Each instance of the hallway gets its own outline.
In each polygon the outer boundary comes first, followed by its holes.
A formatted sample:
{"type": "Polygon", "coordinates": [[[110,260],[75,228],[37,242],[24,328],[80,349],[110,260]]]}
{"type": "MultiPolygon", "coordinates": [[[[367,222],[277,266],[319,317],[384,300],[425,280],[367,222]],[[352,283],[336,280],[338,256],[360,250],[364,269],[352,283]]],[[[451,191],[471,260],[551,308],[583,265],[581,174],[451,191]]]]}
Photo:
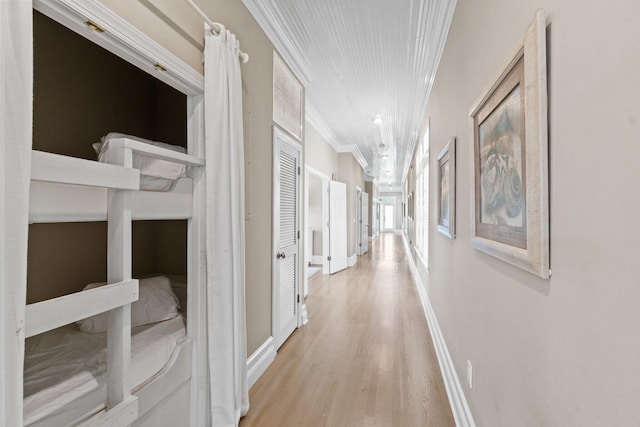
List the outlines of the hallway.
{"type": "Polygon", "coordinates": [[[280,349],[272,365],[251,389],[249,414],[241,421],[240,426],[424,426],[442,427],[453,426],[454,422],[423,310],[408,266],[401,233],[383,233],[372,245],[368,254],[359,258],[355,266],[334,275],[316,274],[309,282],[309,294],[306,300],[310,322],[296,331],[280,349]]]}

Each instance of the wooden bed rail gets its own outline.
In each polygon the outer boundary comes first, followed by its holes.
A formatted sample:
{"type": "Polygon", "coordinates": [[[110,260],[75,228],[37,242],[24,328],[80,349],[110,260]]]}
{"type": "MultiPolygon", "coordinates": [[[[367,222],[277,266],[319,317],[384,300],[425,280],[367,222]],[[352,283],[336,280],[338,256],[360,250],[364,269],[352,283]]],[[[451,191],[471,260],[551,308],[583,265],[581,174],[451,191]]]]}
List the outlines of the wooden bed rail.
{"type": "Polygon", "coordinates": [[[139,170],[111,164],[101,163],[94,161],[39,151],[32,149],[32,163],[31,180],[40,181],[117,189],[132,190],[139,190],[139,170]]]}
{"type": "Polygon", "coordinates": [[[129,280],[112,284],[32,304],[26,305],[25,322],[25,332],[27,338],[83,319],[133,302],[138,299],[138,280],[129,280]]]}
{"type": "Polygon", "coordinates": [[[104,163],[32,150],[32,181],[107,188],[106,213],[108,226],[107,241],[107,281],[112,284],[28,305],[26,309],[25,335],[30,337],[103,312],[110,311],[107,333],[107,369],[106,410],[87,420],[86,425],[128,425],[138,418],[138,402],[136,397],[131,395],[131,303],[138,299],[138,281],[132,278],[132,193],[140,188],[140,171],[133,168],[133,154],[136,153],[162,160],[193,167],[204,167],[205,159],[125,138],[117,138],[110,141],[109,162],[104,163]]]}
{"type": "Polygon", "coordinates": [[[84,423],[82,424],[86,427],[115,427],[128,426],[134,422],[138,417],[138,398],[135,396],[129,396],[106,412],[102,412],[94,416],[84,423]]]}
{"type": "Polygon", "coordinates": [[[195,156],[174,151],[149,144],[126,138],[113,138],[109,143],[111,147],[120,147],[125,149],[129,149],[133,152],[158,159],[194,167],[205,166],[205,160],[195,156]]]}

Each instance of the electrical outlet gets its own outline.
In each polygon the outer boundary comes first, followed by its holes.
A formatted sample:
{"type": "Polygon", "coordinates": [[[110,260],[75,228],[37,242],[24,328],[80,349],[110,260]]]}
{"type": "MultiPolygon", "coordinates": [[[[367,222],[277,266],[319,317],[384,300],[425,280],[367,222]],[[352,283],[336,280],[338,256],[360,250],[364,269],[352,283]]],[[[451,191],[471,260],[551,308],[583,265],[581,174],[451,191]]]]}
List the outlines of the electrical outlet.
{"type": "Polygon", "coordinates": [[[470,389],[474,388],[473,387],[473,367],[470,361],[468,359],[467,364],[467,381],[470,389]]]}

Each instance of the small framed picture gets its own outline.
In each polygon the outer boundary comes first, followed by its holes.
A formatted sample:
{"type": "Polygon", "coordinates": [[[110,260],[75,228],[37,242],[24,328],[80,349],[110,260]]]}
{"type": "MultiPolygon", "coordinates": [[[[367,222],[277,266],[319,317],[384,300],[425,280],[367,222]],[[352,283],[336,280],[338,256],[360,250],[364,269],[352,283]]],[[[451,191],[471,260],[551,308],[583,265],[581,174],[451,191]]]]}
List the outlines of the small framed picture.
{"type": "Polygon", "coordinates": [[[446,144],[437,159],[438,164],[437,175],[437,184],[438,188],[437,197],[437,210],[438,214],[437,229],[449,238],[455,238],[455,191],[456,185],[455,180],[456,174],[455,170],[456,166],[455,157],[456,159],[456,142],[455,138],[451,138],[446,144]]]}
{"type": "Polygon", "coordinates": [[[303,112],[304,98],[304,88],[277,53],[273,50],[273,121],[280,125],[284,129],[300,141],[302,141],[302,135],[304,116],[303,112]]]}
{"type": "Polygon", "coordinates": [[[545,22],[544,12],[539,11],[512,57],[470,112],[473,147],[472,155],[473,197],[472,245],[476,248],[543,278],[550,278],[549,259],[549,236],[547,98],[545,22]]]}

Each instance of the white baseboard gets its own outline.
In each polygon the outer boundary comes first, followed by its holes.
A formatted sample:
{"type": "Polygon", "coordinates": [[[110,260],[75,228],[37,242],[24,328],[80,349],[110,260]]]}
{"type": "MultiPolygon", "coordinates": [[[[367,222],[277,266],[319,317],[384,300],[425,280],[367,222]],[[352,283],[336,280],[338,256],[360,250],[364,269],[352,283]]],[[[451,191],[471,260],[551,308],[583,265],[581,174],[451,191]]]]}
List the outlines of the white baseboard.
{"type": "Polygon", "coordinates": [[[431,305],[425,288],[419,275],[409,246],[406,237],[403,232],[403,240],[412,275],[426,316],[427,322],[432,338],[448,397],[455,421],[457,427],[476,427],[462,387],[456,372],[455,368],[436,318],[435,313],[431,305]]]}
{"type": "Polygon", "coordinates": [[[301,319],[302,325],[306,325],[308,322],[308,316],[307,307],[305,303],[304,303],[302,304],[301,305],[300,313],[301,315],[301,319]]]}
{"type": "Polygon", "coordinates": [[[273,337],[269,337],[247,360],[248,381],[248,387],[251,388],[257,381],[271,364],[274,360],[276,355],[275,342],[273,337]]]}
{"type": "Polygon", "coordinates": [[[355,265],[357,261],[357,254],[354,253],[353,255],[348,258],[348,267],[351,267],[355,265]]]}
{"type": "Polygon", "coordinates": [[[321,255],[313,255],[311,259],[312,264],[317,265],[322,265],[323,263],[323,256],[321,255]]]}

